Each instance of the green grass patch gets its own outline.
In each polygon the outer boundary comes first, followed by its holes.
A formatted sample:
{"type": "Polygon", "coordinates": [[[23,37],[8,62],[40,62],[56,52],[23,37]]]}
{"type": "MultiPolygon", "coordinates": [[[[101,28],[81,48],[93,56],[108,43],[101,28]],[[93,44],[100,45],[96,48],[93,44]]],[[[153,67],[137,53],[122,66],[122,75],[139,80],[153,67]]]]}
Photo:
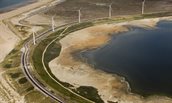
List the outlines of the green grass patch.
{"type": "Polygon", "coordinates": [[[49,62],[59,56],[61,50],[61,46],[59,42],[53,42],[48,48],[45,54],[45,57],[44,62],[47,69],[50,74],[53,78],[64,86],[69,88],[70,87],[74,87],[68,83],[62,82],[57,79],[51,71],[48,64],[49,62]]]}
{"type": "Polygon", "coordinates": [[[32,57],[34,66],[36,71],[39,75],[41,78],[42,79],[44,80],[47,85],[48,83],[48,85],[56,90],[61,93],[65,96],[69,97],[73,100],[77,101],[81,103],[83,102],[84,103],[88,103],[86,102],[80,98],[75,95],[71,93],[67,90],[63,88],[59,85],[53,80],[50,78],[44,69],[42,63],[41,56],[42,58],[42,53],[46,46],[46,44],[47,46],[49,42],[41,42],[35,49],[32,57]]]}
{"type": "Polygon", "coordinates": [[[107,103],[119,103],[117,102],[107,101],[109,102],[107,103]]]}
{"type": "Polygon", "coordinates": [[[98,92],[96,88],[88,86],[81,86],[75,90],[74,91],[83,96],[91,100],[96,102],[97,103],[104,103],[104,102],[101,98],[99,94],[98,96],[98,92]]]}
{"type": "Polygon", "coordinates": [[[93,26],[93,23],[91,22],[83,22],[85,23],[80,23],[69,27],[67,30],[67,31],[64,32],[64,34],[68,34],[75,31],[80,30],[87,27],[93,26]]]}
{"type": "Polygon", "coordinates": [[[29,92],[35,89],[34,88],[33,86],[30,87],[25,90],[28,92],[29,92]]]}
{"type": "MultiPolygon", "coordinates": [[[[62,97],[67,97],[70,101],[72,103],[73,100],[73,102],[84,103],[90,103],[90,102],[85,100],[70,92],[59,85],[53,80],[50,78],[44,69],[42,63],[42,54],[47,45],[56,37],[54,36],[58,36],[64,29],[62,29],[54,33],[49,36],[44,40],[40,42],[33,52],[32,59],[33,63],[33,67],[34,65],[36,71],[44,82],[54,89],[58,91],[62,97]]],[[[71,86],[70,84],[61,82],[56,78],[55,77],[51,72],[48,66],[48,64],[50,61],[58,56],[61,50],[61,47],[59,43],[57,42],[55,42],[51,44],[51,45],[48,49],[49,52],[46,52],[45,57],[45,64],[48,69],[48,71],[51,75],[53,77],[58,81],[64,85],[68,87],[71,86]]],[[[84,24],[79,24],[68,28],[65,32],[65,34],[67,34],[74,31],[74,30],[78,30],[89,26],[93,26],[89,24],[91,23],[82,23],[84,24]]]]}
{"type": "Polygon", "coordinates": [[[15,73],[9,73],[9,75],[12,76],[10,77],[15,79],[18,78],[22,73],[21,72],[17,72],[15,73]]]}
{"type": "Polygon", "coordinates": [[[7,55],[4,60],[0,65],[4,68],[8,68],[6,69],[12,68],[19,67],[21,63],[21,51],[20,51],[23,45],[24,41],[21,42],[7,55]]]}
{"type": "Polygon", "coordinates": [[[154,13],[149,13],[141,15],[142,14],[136,15],[121,16],[112,18],[111,19],[107,18],[94,21],[95,24],[110,23],[118,23],[127,21],[138,20],[143,19],[154,18],[163,17],[172,16],[172,12],[158,12],[154,13]]]}
{"type": "MultiPolygon", "coordinates": [[[[58,41],[59,40],[64,37],[68,34],[75,31],[91,26],[93,26],[93,24],[97,24],[106,22],[107,23],[115,23],[127,21],[142,19],[147,18],[152,18],[156,17],[167,16],[172,15],[168,13],[155,13],[153,14],[137,15],[124,17],[120,17],[111,19],[104,19],[97,21],[92,22],[94,23],[88,22],[82,23],[71,26],[63,33],[66,34],[62,37],[61,37],[55,42],[50,45],[46,53],[45,54],[45,65],[50,75],[60,83],[64,85],[66,87],[70,87],[73,85],[59,81],[52,73],[48,65],[48,64],[50,61],[58,56],[61,50],[61,47],[58,41]]],[[[33,65],[36,71],[44,82],[54,89],[61,93],[59,95],[67,97],[71,98],[69,99],[75,101],[76,101],[79,103],[88,103],[90,102],[86,101],[63,88],[50,78],[44,69],[42,63],[42,54],[47,45],[57,36],[65,29],[61,29],[54,33],[53,33],[45,39],[40,42],[34,50],[32,55],[32,59],[33,65]]],[[[79,87],[78,89],[77,87],[78,94],[82,95],[87,98],[96,102],[97,103],[103,103],[103,102],[98,94],[97,90],[95,88],[89,87],[79,87]],[[89,94],[89,96],[87,95],[85,94],[89,94]]]]}
{"type": "Polygon", "coordinates": [[[27,81],[26,77],[24,77],[20,79],[17,81],[21,84],[25,84],[28,80],[27,81]]]}
{"type": "Polygon", "coordinates": [[[33,89],[33,91],[28,93],[25,97],[25,99],[26,103],[54,103],[56,102],[52,102],[54,101],[49,98],[45,96],[41,93],[38,91],[34,91],[33,89]]]}
{"type": "Polygon", "coordinates": [[[143,17],[148,18],[160,17],[171,16],[172,14],[172,12],[158,12],[160,13],[156,13],[144,14],[143,17]]]}
{"type": "Polygon", "coordinates": [[[6,68],[11,68],[12,66],[11,62],[10,64],[8,63],[9,64],[4,64],[3,67],[6,68]]]}

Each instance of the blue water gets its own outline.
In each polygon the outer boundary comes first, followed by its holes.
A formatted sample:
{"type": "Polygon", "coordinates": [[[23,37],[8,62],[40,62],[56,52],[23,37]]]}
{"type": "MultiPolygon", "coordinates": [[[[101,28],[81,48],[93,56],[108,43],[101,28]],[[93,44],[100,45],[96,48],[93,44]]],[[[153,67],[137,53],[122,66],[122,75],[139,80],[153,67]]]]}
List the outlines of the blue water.
{"type": "Polygon", "coordinates": [[[148,30],[141,28],[135,27],[131,27],[131,30],[128,32],[124,32],[112,37],[108,44],[97,49],[91,50],[85,51],[87,52],[82,52],[81,55],[87,59],[89,64],[91,64],[95,65],[95,68],[100,69],[106,72],[111,73],[117,74],[126,78],[126,79],[129,83],[131,88],[131,92],[137,93],[143,96],[156,95],[161,95],[172,96],[172,22],[168,21],[163,21],[159,22],[156,28],[152,30],[148,30]]]}
{"type": "MultiPolygon", "coordinates": [[[[33,0],[0,0],[0,12],[13,9],[16,7],[21,6],[21,5],[33,2],[33,0]]],[[[35,1],[36,0],[34,0],[34,1],[35,1]]]]}

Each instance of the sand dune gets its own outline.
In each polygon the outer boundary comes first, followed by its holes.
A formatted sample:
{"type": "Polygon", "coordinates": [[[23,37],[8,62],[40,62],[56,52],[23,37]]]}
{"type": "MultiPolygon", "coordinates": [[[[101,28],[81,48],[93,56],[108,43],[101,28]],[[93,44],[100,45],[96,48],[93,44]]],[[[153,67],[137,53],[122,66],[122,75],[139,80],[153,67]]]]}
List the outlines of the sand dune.
{"type": "Polygon", "coordinates": [[[19,40],[19,39],[8,27],[8,26],[3,23],[0,23],[0,62],[2,62],[5,57],[15,46],[19,40]]]}

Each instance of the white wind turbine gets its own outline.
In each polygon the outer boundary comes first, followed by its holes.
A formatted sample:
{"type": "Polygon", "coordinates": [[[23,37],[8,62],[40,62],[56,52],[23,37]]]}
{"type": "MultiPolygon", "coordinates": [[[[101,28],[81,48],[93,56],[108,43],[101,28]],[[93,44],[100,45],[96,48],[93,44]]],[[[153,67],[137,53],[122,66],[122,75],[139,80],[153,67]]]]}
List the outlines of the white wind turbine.
{"type": "Polygon", "coordinates": [[[108,5],[106,4],[100,4],[102,5],[98,4],[101,6],[109,7],[108,8],[108,18],[110,18],[111,20],[112,16],[112,4],[114,3],[112,3],[108,5]]]}
{"type": "Polygon", "coordinates": [[[111,20],[112,14],[112,2],[109,6],[109,17],[111,20]]]}
{"type": "Polygon", "coordinates": [[[81,23],[81,7],[78,11],[78,22],[81,23]]]}
{"type": "Polygon", "coordinates": [[[53,20],[51,20],[52,22],[51,21],[52,25],[52,30],[54,33],[55,29],[55,24],[54,17],[53,15],[51,19],[53,20]]]}
{"type": "Polygon", "coordinates": [[[142,14],[144,14],[145,6],[145,1],[147,0],[142,0],[142,14]]]}
{"type": "Polygon", "coordinates": [[[35,35],[36,33],[34,28],[32,28],[32,34],[33,40],[33,44],[36,45],[36,40],[35,35]]]}

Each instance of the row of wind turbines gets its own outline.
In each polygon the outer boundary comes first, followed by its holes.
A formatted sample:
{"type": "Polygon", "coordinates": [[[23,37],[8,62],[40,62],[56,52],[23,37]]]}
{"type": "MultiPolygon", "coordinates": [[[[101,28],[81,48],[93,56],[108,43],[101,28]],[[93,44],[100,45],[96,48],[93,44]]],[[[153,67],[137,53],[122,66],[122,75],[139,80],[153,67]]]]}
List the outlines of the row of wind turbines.
{"type": "MultiPolygon", "coordinates": [[[[54,15],[51,19],[51,24],[52,32],[56,31],[55,30],[55,24],[54,15]]],[[[108,5],[109,11],[108,16],[110,20],[112,17],[112,3],[108,5]]],[[[36,45],[36,39],[35,35],[36,33],[34,29],[32,29],[33,41],[33,45],[36,45]]],[[[143,16],[145,8],[145,4],[146,0],[142,0],[142,6],[141,13],[143,16]]],[[[77,9],[78,13],[78,23],[81,23],[81,7],[78,11],[77,9]]],[[[106,6],[107,6],[107,5],[106,4],[106,6]]]]}

